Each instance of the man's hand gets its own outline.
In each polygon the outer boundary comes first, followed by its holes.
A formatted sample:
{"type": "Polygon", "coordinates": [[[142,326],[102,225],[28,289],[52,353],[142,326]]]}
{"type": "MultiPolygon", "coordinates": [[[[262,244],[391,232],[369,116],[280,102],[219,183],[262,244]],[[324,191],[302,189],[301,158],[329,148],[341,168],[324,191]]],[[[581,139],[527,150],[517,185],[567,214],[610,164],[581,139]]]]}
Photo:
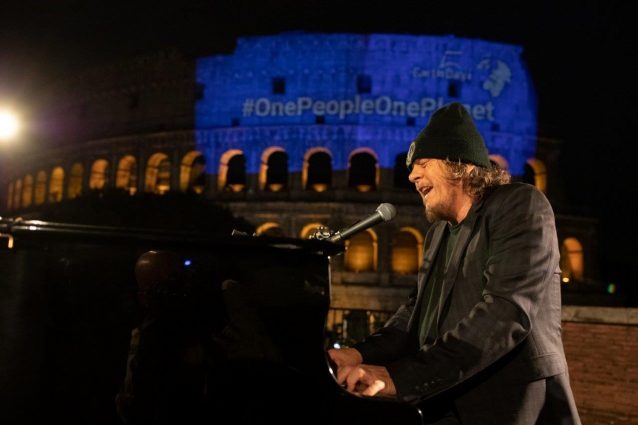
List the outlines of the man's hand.
{"type": "Polygon", "coordinates": [[[385,367],[365,364],[355,366],[349,366],[339,367],[337,378],[338,383],[342,384],[346,383],[346,390],[356,395],[369,396],[396,396],[396,389],[393,381],[385,367]]]}
{"type": "Polygon", "coordinates": [[[362,363],[363,359],[361,353],[357,350],[353,348],[349,348],[336,349],[332,349],[328,350],[328,354],[332,360],[337,366],[339,370],[347,366],[357,366],[362,363]]]}

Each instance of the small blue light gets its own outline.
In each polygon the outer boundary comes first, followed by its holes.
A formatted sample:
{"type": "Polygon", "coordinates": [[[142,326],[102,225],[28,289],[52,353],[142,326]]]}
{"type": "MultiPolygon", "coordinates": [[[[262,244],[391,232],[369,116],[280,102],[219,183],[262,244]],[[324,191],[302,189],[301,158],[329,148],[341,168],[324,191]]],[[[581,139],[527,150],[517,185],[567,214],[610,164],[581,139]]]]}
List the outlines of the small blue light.
{"type": "Polygon", "coordinates": [[[188,259],[184,261],[184,266],[187,267],[191,266],[192,263],[191,260],[188,259]]]}

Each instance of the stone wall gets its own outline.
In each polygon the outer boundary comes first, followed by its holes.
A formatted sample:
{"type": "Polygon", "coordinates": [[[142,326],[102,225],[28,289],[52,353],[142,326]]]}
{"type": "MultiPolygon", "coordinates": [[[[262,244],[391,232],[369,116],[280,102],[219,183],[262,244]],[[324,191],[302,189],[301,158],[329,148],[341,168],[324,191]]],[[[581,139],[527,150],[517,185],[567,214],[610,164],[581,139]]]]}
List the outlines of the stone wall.
{"type": "Polygon", "coordinates": [[[571,384],[583,425],[616,424],[638,424],[638,308],[613,308],[566,306],[563,309],[563,339],[570,372],[571,384]]]}

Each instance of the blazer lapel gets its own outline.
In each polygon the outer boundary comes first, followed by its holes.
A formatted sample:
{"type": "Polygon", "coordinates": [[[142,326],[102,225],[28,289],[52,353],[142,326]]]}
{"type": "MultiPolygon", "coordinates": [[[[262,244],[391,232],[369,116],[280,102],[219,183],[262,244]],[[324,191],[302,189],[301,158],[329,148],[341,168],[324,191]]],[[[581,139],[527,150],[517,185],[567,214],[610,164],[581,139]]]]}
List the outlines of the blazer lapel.
{"type": "Polygon", "coordinates": [[[438,305],[437,322],[437,327],[440,327],[441,316],[448,298],[455,283],[461,263],[461,260],[469,242],[474,227],[477,220],[477,215],[474,207],[465,219],[461,224],[457,241],[453,249],[452,255],[446,270],[442,288],[438,305]]]}
{"type": "Polygon", "coordinates": [[[441,243],[445,230],[446,222],[437,222],[434,226],[432,237],[430,244],[425,247],[423,256],[422,269],[419,277],[416,302],[414,310],[409,320],[408,329],[412,327],[413,322],[419,318],[422,304],[423,292],[424,288],[430,277],[432,271],[432,267],[441,243]]]}

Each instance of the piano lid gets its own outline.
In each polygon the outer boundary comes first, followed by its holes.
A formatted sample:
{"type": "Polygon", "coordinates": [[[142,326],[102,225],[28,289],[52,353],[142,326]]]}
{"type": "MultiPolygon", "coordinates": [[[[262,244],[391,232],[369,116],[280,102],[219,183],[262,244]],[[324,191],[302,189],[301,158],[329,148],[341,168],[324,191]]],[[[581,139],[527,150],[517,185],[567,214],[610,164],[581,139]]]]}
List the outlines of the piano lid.
{"type": "Polygon", "coordinates": [[[320,255],[333,256],[343,252],[344,246],[324,240],[291,238],[287,237],[233,235],[221,236],[217,234],[186,232],[154,229],[102,226],[29,220],[0,218],[0,236],[3,240],[0,249],[8,248],[10,238],[15,245],[17,239],[24,240],[48,240],[59,239],[63,237],[67,240],[101,240],[105,243],[114,242],[118,243],[153,242],[159,247],[166,246],[176,246],[206,249],[218,249],[224,246],[250,249],[306,250],[320,255]]]}
{"type": "Polygon", "coordinates": [[[69,424],[100,423],[149,423],[149,418],[163,418],[159,423],[216,423],[224,420],[238,424],[275,423],[368,424],[393,423],[420,424],[420,411],[413,406],[377,399],[361,399],[348,394],[336,384],[327,362],[325,326],[330,302],[330,256],[343,251],[343,246],[326,241],[259,236],[220,237],[202,234],[4,219],[0,223],[3,246],[0,250],[0,342],[0,370],[8,371],[0,377],[0,410],[9,423],[40,423],[53,420],[69,424]],[[148,250],[158,250],[159,269],[139,261],[149,259],[148,250]]]}

